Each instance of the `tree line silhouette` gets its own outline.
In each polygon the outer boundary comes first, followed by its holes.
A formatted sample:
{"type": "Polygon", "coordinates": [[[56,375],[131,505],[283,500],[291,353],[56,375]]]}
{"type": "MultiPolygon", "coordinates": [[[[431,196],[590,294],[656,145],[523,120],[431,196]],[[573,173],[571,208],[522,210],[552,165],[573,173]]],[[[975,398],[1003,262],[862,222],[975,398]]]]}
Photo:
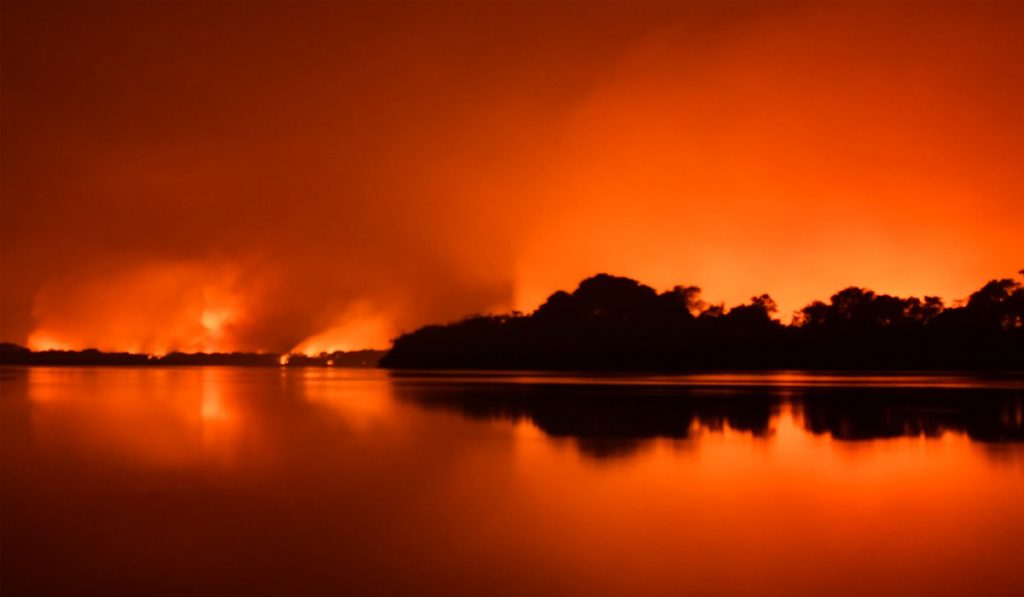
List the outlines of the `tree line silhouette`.
{"type": "Polygon", "coordinates": [[[0,343],[0,364],[10,365],[91,366],[205,366],[209,365],[232,366],[342,367],[376,367],[384,351],[368,350],[324,352],[317,355],[292,354],[284,356],[272,353],[235,352],[229,353],[195,353],[173,352],[161,356],[124,352],[106,352],[95,349],[33,351],[25,347],[10,343],[0,343]]]}
{"type": "MultiPolygon", "coordinates": [[[[768,294],[753,297],[750,302],[727,309],[702,302],[698,286],[679,286],[662,293],[629,278],[600,274],[582,281],[572,293],[557,291],[532,314],[478,315],[445,325],[429,325],[396,338],[388,353],[373,350],[287,356],[287,366],[381,366],[394,369],[489,369],[679,371],[730,369],[801,369],[868,370],[872,369],[989,370],[1024,370],[1024,285],[1012,278],[991,280],[960,305],[946,306],[938,297],[900,298],[853,286],[837,292],[827,302],[815,301],[799,311],[788,326],[772,318],[776,305],[768,294]]],[[[266,353],[171,353],[161,356],[119,352],[49,350],[36,352],[5,342],[0,345],[0,363],[28,365],[203,365],[278,366],[281,355],[266,353]]]]}
{"type": "Polygon", "coordinates": [[[768,294],[753,297],[750,302],[730,309],[702,302],[698,286],[679,286],[662,293],[629,278],[600,274],[583,280],[573,292],[557,291],[532,314],[478,315],[445,325],[430,325],[398,337],[379,365],[395,369],[494,369],[674,371],[730,369],[816,369],[857,370],[884,369],[977,370],[1024,370],[1024,285],[1011,278],[991,280],[960,305],[946,306],[939,297],[901,298],[853,286],[837,292],[827,302],[815,301],[799,311],[788,326],[772,318],[777,306],[768,294]]]}

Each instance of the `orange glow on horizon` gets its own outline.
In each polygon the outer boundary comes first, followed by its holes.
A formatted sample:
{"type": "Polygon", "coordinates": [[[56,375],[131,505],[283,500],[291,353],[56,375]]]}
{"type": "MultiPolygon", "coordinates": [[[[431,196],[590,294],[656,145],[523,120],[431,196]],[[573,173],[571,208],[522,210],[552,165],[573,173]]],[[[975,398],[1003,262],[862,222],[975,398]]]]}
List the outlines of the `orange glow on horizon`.
{"type": "Polygon", "coordinates": [[[328,328],[304,340],[294,348],[293,352],[309,355],[339,351],[349,351],[365,349],[380,349],[387,348],[394,333],[393,325],[389,317],[374,311],[371,305],[362,302],[349,308],[328,328]]]}
{"type": "Polygon", "coordinates": [[[52,350],[56,351],[67,350],[71,350],[76,349],[70,345],[50,337],[44,335],[40,332],[33,332],[28,338],[26,344],[29,349],[36,351],[48,351],[52,350]]]}
{"type": "Polygon", "coordinates": [[[478,313],[533,310],[552,293],[599,272],[631,277],[662,291],[678,284],[701,286],[705,302],[737,305],[767,291],[784,323],[801,307],[852,284],[891,294],[963,299],[991,278],[1014,276],[1024,265],[1023,143],[1024,3],[790,4],[691,2],[641,4],[434,4],[402,7],[338,3],[241,7],[229,3],[5,5],[3,22],[2,151],[0,338],[32,347],[149,352],[252,351],[308,353],[385,347],[401,332],[478,313]]]}

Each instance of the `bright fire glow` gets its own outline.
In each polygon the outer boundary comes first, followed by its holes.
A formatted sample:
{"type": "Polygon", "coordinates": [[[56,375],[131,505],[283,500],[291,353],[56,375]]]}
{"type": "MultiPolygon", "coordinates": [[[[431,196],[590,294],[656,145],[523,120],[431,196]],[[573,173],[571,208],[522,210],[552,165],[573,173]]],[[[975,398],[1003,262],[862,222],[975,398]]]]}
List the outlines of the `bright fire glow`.
{"type": "Polygon", "coordinates": [[[701,286],[706,301],[734,305],[769,291],[785,321],[794,310],[852,284],[888,293],[961,299],[991,278],[1011,276],[1024,265],[1019,239],[1024,237],[1023,119],[1024,3],[676,3],[538,3],[436,4],[409,12],[355,3],[313,3],[299,10],[272,3],[240,20],[227,44],[217,23],[238,21],[236,4],[171,4],[130,12],[114,4],[88,3],[88,17],[73,3],[6,3],[4,9],[3,147],[0,339],[45,348],[168,351],[321,351],[382,348],[399,332],[476,313],[537,307],[550,293],[599,272],[630,276],[663,291],[679,283],[701,286]],[[135,48],[140,69],[124,63],[125,47],[135,48]],[[184,37],[205,52],[176,51],[184,37]],[[291,26],[268,38],[285,13],[291,26]]]}
{"type": "Polygon", "coordinates": [[[347,351],[371,348],[386,348],[395,331],[393,325],[387,316],[376,312],[367,304],[361,303],[350,308],[329,328],[303,341],[295,348],[295,352],[312,355],[340,350],[347,351]]]}

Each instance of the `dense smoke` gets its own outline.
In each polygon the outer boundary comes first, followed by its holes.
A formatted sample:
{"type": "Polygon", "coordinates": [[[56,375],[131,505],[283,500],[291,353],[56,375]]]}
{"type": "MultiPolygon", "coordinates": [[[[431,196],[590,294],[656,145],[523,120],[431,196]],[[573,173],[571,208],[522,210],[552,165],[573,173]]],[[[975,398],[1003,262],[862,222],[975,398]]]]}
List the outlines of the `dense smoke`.
{"type": "Polygon", "coordinates": [[[991,6],[813,7],[695,4],[306,4],[45,4],[4,6],[2,90],[2,294],[0,339],[44,347],[94,347],[111,350],[319,350],[384,346],[399,331],[476,312],[533,309],[551,292],[600,270],[629,275],[665,289],[679,283],[700,284],[710,300],[734,303],[770,290],[785,316],[812,299],[853,283],[885,292],[962,298],[977,281],[1019,269],[1024,222],[1020,165],[1024,160],[1023,7],[1009,3],[991,6]]]}

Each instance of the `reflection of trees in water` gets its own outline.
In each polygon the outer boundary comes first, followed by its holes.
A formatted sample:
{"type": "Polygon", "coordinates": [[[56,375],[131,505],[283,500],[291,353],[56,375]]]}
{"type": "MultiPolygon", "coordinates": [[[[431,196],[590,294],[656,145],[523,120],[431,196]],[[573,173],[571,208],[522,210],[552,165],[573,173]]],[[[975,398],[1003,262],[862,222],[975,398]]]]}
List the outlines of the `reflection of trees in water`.
{"type": "Polygon", "coordinates": [[[987,442],[1024,441],[1024,392],[1019,390],[917,389],[867,389],[835,388],[803,392],[796,403],[803,413],[805,428],[812,433],[829,435],[841,440],[864,440],[913,436],[939,437],[946,432],[964,433],[973,440],[987,442]]]}
{"type": "Polygon", "coordinates": [[[662,386],[459,382],[438,380],[429,381],[394,378],[395,397],[426,407],[455,411],[474,419],[528,420],[549,436],[575,439],[581,451],[595,457],[630,454],[652,439],[687,439],[695,428],[719,432],[727,428],[760,437],[770,435],[772,419],[785,401],[803,414],[805,430],[815,434],[827,434],[839,440],[862,440],[914,436],[936,437],[946,432],[966,433],[973,440],[989,442],[1024,441],[1024,392],[1015,390],[817,388],[781,391],[777,389],[720,389],[662,386]]]}
{"type": "Polygon", "coordinates": [[[770,421],[778,406],[778,397],[765,394],[741,394],[722,396],[719,392],[690,391],[681,397],[679,391],[631,386],[546,384],[436,383],[404,382],[400,380],[395,382],[395,396],[425,407],[452,410],[474,419],[528,420],[549,436],[575,438],[582,452],[598,457],[631,453],[648,440],[659,438],[687,439],[695,426],[721,431],[727,427],[760,436],[768,434],[770,421]]]}

